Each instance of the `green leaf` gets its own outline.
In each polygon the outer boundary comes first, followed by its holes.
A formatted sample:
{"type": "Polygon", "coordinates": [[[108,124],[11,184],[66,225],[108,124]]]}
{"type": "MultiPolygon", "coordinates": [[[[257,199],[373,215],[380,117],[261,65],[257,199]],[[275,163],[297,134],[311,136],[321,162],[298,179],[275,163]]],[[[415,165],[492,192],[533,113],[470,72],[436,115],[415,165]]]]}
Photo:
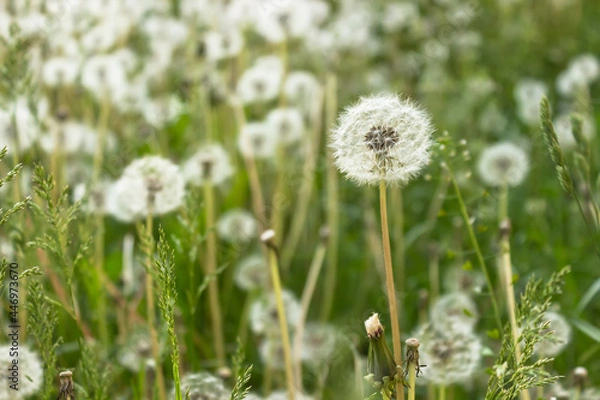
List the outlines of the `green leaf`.
{"type": "Polygon", "coordinates": [[[576,328],[589,337],[599,343],[600,343],[600,328],[597,327],[583,320],[579,319],[572,319],[571,322],[576,328]]]}
{"type": "Polygon", "coordinates": [[[598,278],[588,289],[581,299],[576,309],[577,313],[580,314],[587,306],[600,290],[600,278],[598,278]]]}

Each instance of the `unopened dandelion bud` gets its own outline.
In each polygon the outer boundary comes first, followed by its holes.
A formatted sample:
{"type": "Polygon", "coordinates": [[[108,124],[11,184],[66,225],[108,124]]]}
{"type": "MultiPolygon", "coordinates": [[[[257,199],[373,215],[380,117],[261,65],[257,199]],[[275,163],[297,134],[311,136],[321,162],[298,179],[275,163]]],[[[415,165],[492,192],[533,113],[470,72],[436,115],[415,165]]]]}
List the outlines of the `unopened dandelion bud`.
{"type": "Polygon", "coordinates": [[[576,367],[573,371],[573,375],[574,385],[580,389],[578,390],[583,390],[585,385],[588,378],[588,372],[586,368],[584,367],[576,367]]]}
{"type": "Polygon", "coordinates": [[[265,231],[261,234],[260,239],[267,247],[271,248],[275,248],[275,244],[274,240],[276,235],[275,231],[271,229],[265,231]]]}
{"type": "Polygon", "coordinates": [[[369,348],[367,364],[367,372],[372,375],[373,382],[382,384],[394,380],[397,373],[397,368],[390,349],[386,341],[384,334],[384,328],[379,319],[379,315],[375,312],[370,318],[365,321],[365,327],[369,341],[369,348]]]}

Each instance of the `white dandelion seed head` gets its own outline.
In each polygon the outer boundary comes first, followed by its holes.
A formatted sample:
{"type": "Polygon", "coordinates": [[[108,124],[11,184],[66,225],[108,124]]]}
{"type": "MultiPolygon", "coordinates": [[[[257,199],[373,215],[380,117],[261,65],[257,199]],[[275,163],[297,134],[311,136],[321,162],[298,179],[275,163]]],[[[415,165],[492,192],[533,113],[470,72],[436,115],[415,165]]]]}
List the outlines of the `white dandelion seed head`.
{"type": "Polygon", "coordinates": [[[237,86],[237,93],[241,101],[245,104],[257,102],[264,102],[275,99],[279,93],[279,88],[282,77],[282,71],[279,67],[268,64],[256,65],[244,71],[239,80],[237,86]]]}
{"type": "Polygon", "coordinates": [[[310,365],[320,365],[331,361],[335,355],[340,343],[340,335],[335,327],[328,324],[314,323],[307,324],[302,337],[302,351],[300,355],[302,361],[310,365]]]}
{"type": "Polygon", "coordinates": [[[232,209],[222,215],[217,222],[217,232],[220,238],[226,241],[236,243],[246,243],[258,236],[258,222],[251,213],[243,209],[232,209]]]}
{"type": "Polygon", "coordinates": [[[386,32],[397,32],[414,25],[420,18],[418,6],[414,3],[410,2],[394,2],[386,5],[385,11],[383,14],[382,24],[383,28],[386,32]]]}
{"type": "Polygon", "coordinates": [[[92,128],[85,124],[74,121],[60,122],[53,121],[50,125],[49,131],[41,135],[39,139],[39,143],[42,150],[48,154],[52,154],[56,149],[66,154],[76,154],[85,151],[86,154],[93,154],[94,146],[91,153],[89,148],[97,139],[97,134],[92,128]]]}
{"type": "MultiPolygon", "coordinates": [[[[249,318],[252,331],[256,334],[263,334],[269,332],[279,332],[279,322],[275,296],[274,294],[266,294],[255,300],[251,306],[249,318]]],[[[300,305],[296,297],[291,291],[284,289],[282,294],[287,323],[291,329],[295,327],[299,321],[301,310],[300,305]]]]}
{"type": "Polygon", "coordinates": [[[235,269],[234,279],[238,287],[246,291],[253,291],[259,289],[265,289],[268,285],[270,277],[266,260],[262,254],[254,254],[242,259],[235,269]]]}
{"type": "Polygon", "coordinates": [[[531,125],[537,125],[539,122],[539,106],[540,100],[548,91],[547,85],[541,81],[529,78],[523,78],[516,83],[514,90],[514,95],[517,105],[517,112],[521,120],[525,123],[531,125]]]}
{"type": "Polygon", "coordinates": [[[524,180],[529,170],[529,158],[527,154],[521,147],[509,142],[505,142],[492,145],[483,150],[479,159],[478,166],[478,171],[481,178],[485,184],[492,186],[501,186],[505,184],[512,186],[517,186],[524,180]]]}
{"type": "MultiPolygon", "coordinates": [[[[228,400],[230,396],[229,390],[225,388],[222,380],[207,372],[199,372],[197,373],[190,373],[183,376],[181,380],[181,393],[185,394],[188,389],[190,393],[190,400],[228,400]]],[[[171,398],[175,398],[175,391],[173,388],[171,398]]]]}
{"type": "Polygon", "coordinates": [[[258,159],[271,159],[275,156],[278,140],[278,138],[275,131],[271,125],[261,122],[252,122],[245,124],[238,136],[238,147],[242,155],[247,158],[258,159]]]}
{"type": "Polygon", "coordinates": [[[210,31],[205,34],[204,39],[206,60],[214,62],[233,57],[240,53],[244,45],[244,41],[243,36],[239,30],[231,28],[223,31],[210,31]]]}
{"type": "Polygon", "coordinates": [[[161,128],[177,120],[185,110],[185,105],[177,96],[173,95],[171,96],[166,96],[154,99],[149,99],[142,108],[142,113],[146,121],[154,127],[161,128]]]}
{"type": "MultiPolygon", "coordinates": [[[[564,150],[572,150],[576,145],[576,141],[573,135],[572,130],[571,118],[569,114],[564,114],[557,116],[553,122],[555,130],[559,143],[564,150]]],[[[582,136],[589,141],[595,136],[596,130],[595,123],[592,117],[588,115],[582,118],[582,136]]]]}
{"type": "MultiPolygon", "coordinates": [[[[285,370],[285,360],[283,343],[280,336],[269,335],[262,340],[259,349],[259,353],[263,364],[277,370],[285,370]]],[[[293,342],[293,336],[289,339],[293,342]]],[[[294,359],[294,355],[292,353],[292,359],[294,359]]]]}
{"type": "Polygon", "coordinates": [[[284,93],[288,100],[299,107],[305,112],[310,110],[316,99],[318,99],[322,90],[320,83],[314,75],[308,72],[302,71],[292,71],[287,76],[284,85],[284,93]]]}
{"type": "Polygon", "coordinates": [[[431,319],[433,328],[443,333],[448,331],[469,333],[473,331],[478,319],[478,315],[477,308],[473,300],[466,294],[458,292],[454,292],[442,296],[436,300],[431,309],[431,319]]]}
{"type": "Polygon", "coordinates": [[[44,62],[42,72],[41,79],[44,84],[49,87],[66,86],[72,85],[79,74],[80,68],[80,61],[76,58],[60,57],[54,57],[49,59],[44,62]]]}
{"type": "Polygon", "coordinates": [[[81,76],[81,85],[90,92],[98,101],[102,101],[107,98],[112,99],[120,98],[127,87],[127,79],[125,71],[119,60],[111,55],[96,55],[89,58],[82,67],[81,76]]]}
{"type": "Polygon", "coordinates": [[[38,354],[25,345],[19,346],[17,359],[19,368],[18,393],[9,387],[9,379],[11,375],[9,368],[12,364],[12,360],[8,356],[12,345],[4,345],[0,347],[0,354],[3,354],[0,358],[0,378],[2,382],[0,386],[0,399],[24,399],[38,392],[43,383],[44,368],[38,354]]]}
{"type": "Polygon", "coordinates": [[[289,107],[277,108],[270,111],[266,118],[266,123],[273,131],[278,139],[279,143],[286,145],[299,141],[303,137],[304,129],[304,121],[301,113],[298,109],[289,107]]]}
{"type": "Polygon", "coordinates": [[[259,14],[254,27],[257,33],[270,43],[279,43],[288,38],[300,38],[305,36],[310,30],[313,25],[313,10],[303,1],[282,1],[280,7],[275,7],[268,13],[263,13],[259,14]]]}
{"type": "Polygon", "coordinates": [[[359,184],[376,184],[383,180],[389,183],[406,183],[419,174],[429,162],[433,128],[428,114],[413,103],[393,94],[381,94],[376,96],[363,97],[354,105],[347,108],[339,118],[337,127],[332,131],[331,139],[334,161],[339,170],[359,184]]]}
{"type": "Polygon", "coordinates": [[[112,186],[108,195],[107,209],[111,215],[124,222],[130,222],[150,214],[159,215],[169,213],[181,206],[185,192],[185,183],[179,167],[170,161],[159,156],[146,156],[132,162],[124,171],[122,175],[112,186]]]}
{"type": "Polygon", "coordinates": [[[228,154],[222,146],[218,144],[209,144],[202,147],[183,164],[183,174],[186,181],[195,186],[199,186],[203,184],[207,181],[215,185],[220,185],[232,176],[234,172],[233,166],[231,164],[228,154]]]}
{"type": "Polygon", "coordinates": [[[579,81],[586,84],[589,84],[596,80],[600,75],[600,64],[596,56],[589,54],[582,54],[572,60],[569,66],[573,73],[573,75],[577,76],[579,81]]]}
{"type": "Polygon", "coordinates": [[[480,339],[472,333],[447,331],[442,333],[437,330],[425,327],[413,336],[419,339],[420,345],[419,349],[420,361],[428,366],[423,369],[422,382],[429,382],[438,385],[462,384],[470,382],[473,378],[480,366],[482,346],[480,339]]]}
{"type": "Polygon", "coordinates": [[[538,342],[535,346],[534,351],[541,356],[546,357],[554,357],[561,353],[569,343],[571,339],[571,332],[572,334],[571,326],[563,316],[553,311],[549,311],[544,314],[543,322],[550,322],[547,331],[553,334],[545,340],[538,342]]]}

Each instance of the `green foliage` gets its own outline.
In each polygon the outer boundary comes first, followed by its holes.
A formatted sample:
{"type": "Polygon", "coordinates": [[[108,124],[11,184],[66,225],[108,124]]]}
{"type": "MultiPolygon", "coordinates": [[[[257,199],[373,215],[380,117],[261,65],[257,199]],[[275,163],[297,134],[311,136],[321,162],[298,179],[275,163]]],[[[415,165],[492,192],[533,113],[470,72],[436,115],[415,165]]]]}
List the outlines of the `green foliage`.
{"type": "Polygon", "coordinates": [[[40,392],[43,393],[42,399],[48,399],[53,398],[51,394],[56,392],[55,383],[58,371],[57,368],[57,357],[56,350],[62,339],[55,340],[54,336],[58,321],[58,317],[56,309],[54,305],[46,296],[43,286],[40,282],[33,280],[28,284],[28,301],[26,306],[29,313],[27,321],[29,331],[29,335],[33,338],[39,351],[44,367],[44,383],[40,392]]]}
{"type": "Polygon", "coordinates": [[[520,393],[533,387],[546,385],[557,381],[560,376],[554,376],[545,370],[544,366],[553,360],[549,358],[541,358],[534,361],[534,348],[537,343],[547,340],[552,334],[548,329],[548,323],[543,321],[544,315],[550,306],[554,297],[562,293],[565,277],[570,271],[570,267],[566,267],[553,274],[547,282],[532,277],[529,281],[517,307],[517,324],[521,327],[520,340],[522,347],[521,360],[517,359],[515,346],[510,333],[510,326],[506,325],[501,349],[493,367],[490,372],[491,376],[488,384],[488,388],[485,399],[490,400],[498,399],[507,400],[516,399],[520,393]]]}
{"type": "Polygon", "coordinates": [[[112,399],[113,396],[110,390],[114,376],[111,366],[100,355],[104,352],[93,344],[87,344],[80,338],[79,345],[81,352],[80,362],[76,370],[76,376],[73,377],[77,387],[77,398],[88,400],[105,400],[112,399]]]}
{"type": "Polygon", "coordinates": [[[232,359],[234,369],[235,383],[230,396],[230,400],[243,400],[248,394],[251,388],[249,382],[251,378],[253,365],[250,365],[244,369],[244,362],[245,360],[244,347],[242,343],[238,338],[238,343],[237,350],[232,359]]]}
{"type": "Polygon", "coordinates": [[[164,230],[160,226],[159,231],[159,237],[157,249],[158,255],[154,262],[155,272],[154,270],[158,285],[158,295],[159,299],[158,303],[161,314],[167,326],[167,332],[172,346],[171,359],[173,366],[173,375],[176,400],[182,400],[179,368],[180,358],[179,348],[177,336],[175,330],[175,310],[178,296],[175,278],[176,274],[175,267],[174,254],[167,241],[164,230]]]}

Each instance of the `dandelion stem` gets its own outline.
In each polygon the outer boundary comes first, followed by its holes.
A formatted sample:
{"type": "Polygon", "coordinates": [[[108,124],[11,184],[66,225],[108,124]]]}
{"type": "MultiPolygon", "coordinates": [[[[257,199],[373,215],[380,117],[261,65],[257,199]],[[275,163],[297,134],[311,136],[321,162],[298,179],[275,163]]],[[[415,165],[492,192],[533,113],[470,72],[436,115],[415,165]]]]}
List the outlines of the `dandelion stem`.
{"type": "MultiPolygon", "coordinates": [[[[396,299],[396,292],[394,282],[394,274],[392,266],[392,260],[389,234],[387,210],[387,198],[385,181],[381,180],[379,185],[380,191],[380,209],[383,249],[386,278],[386,285],[389,307],[392,330],[394,359],[397,365],[402,365],[402,352],[400,329],[396,299]]],[[[396,400],[404,399],[404,392],[402,384],[398,382],[396,385],[396,400]]]]}
{"type": "Polygon", "coordinates": [[[206,212],[207,252],[206,253],[206,275],[212,277],[208,286],[209,304],[212,326],[212,332],[217,360],[220,368],[226,364],[222,321],[222,317],[219,299],[219,288],[216,275],[217,265],[217,240],[215,228],[215,213],[214,190],[213,185],[209,182],[205,182],[204,189],[206,212]]]}
{"type": "Polygon", "coordinates": [[[455,178],[450,168],[446,164],[446,170],[447,170],[455,192],[463,219],[467,228],[471,243],[475,251],[478,262],[486,278],[489,293],[495,315],[498,328],[501,333],[502,329],[502,324],[493,286],[488,268],[487,268],[476,237],[461,193],[455,178]]]}
{"type": "MultiPolygon", "coordinates": [[[[511,259],[509,238],[510,234],[510,221],[508,218],[508,187],[505,183],[500,189],[499,208],[500,240],[500,268],[503,275],[502,282],[504,286],[507,310],[511,327],[511,332],[515,350],[515,356],[517,364],[520,362],[522,356],[521,347],[519,340],[519,329],[516,318],[516,306],[513,282],[513,275],[511,259]]],[[[521,400],[530,400],[529,390],[523,390],[520,394],[521,400]]]]}
{"type": "MultiPolygon", "coordinates": [[[[327,197],[326,214],[327,225],[329,232],[327,262],[327,269],[325,279],[325,286],[324,297],[321,309],[321,320],[325,321],[329,319],[332,310],[336,286],[338,253],[339,231],[339,218],[338,205],[339,201],[338,186],[338,177],[336,169],[332,162],[327,163],[326,186],[327,197]]],[[[332,126],[335,120],[335,116],[337,111],[337,78],[335,74],[329,73],[326,78],[325,91],[325,118],[327,127],[332,126]]]]}
{"type": "Polygon", "coordinates": [[[300,317],[297,326],[294,339],[293,351],[295,363],[296,383],[296,388],[302,388],[302,375],[301,356],[302,342],[307,315],[317,282],[324,260],[327,248],[327,242],[326,238],[323,234],[318,245],[311,264],[301,300],[301,306],[300,317]]]}
{"type": "MultiPolygon", "coordinates": [[[[282,289],[279,271],[278,256],[276,248],[271,238],[265,240],[263,235],[263,240],[266,244],[269,255],[269,262],[273,288],[275,297],[283,347],[285,366],[285,371],[288,395],[288,400],[294,400],[295,396],[294,381],[294,377],[290,339],[282,293],[282,289]]],[[[268,234],[274,231],[267,231],[268,234]]]]}
{"type": "Polygon", "coordinates": [[[405,280],[405,249],[404,226],[403,197],[402,191],[400,187],[392,187],[391,196],[392,209],[394,210],[393,217],[395,217],[393,221],[394,225],[395,253],[395,258],[396,280],[400,292],[404,292],[405,280]]]}
{"type": "Polygon", "coordinates": [[[166,392],[159,347],[158,334],[156,329],[155,312],[153,275],[152,274],[154,245],[153,238],[153,222],[151,210],[149,210],[146,220],[146,240],[148,241],[146,250],[146,278],[145,282],[146,288],[147,312],[147,322],[150,333],[153,358],[155,363],[156,377],[156,382],[158,386],[160,400],[166,400],[166,392]]]}

